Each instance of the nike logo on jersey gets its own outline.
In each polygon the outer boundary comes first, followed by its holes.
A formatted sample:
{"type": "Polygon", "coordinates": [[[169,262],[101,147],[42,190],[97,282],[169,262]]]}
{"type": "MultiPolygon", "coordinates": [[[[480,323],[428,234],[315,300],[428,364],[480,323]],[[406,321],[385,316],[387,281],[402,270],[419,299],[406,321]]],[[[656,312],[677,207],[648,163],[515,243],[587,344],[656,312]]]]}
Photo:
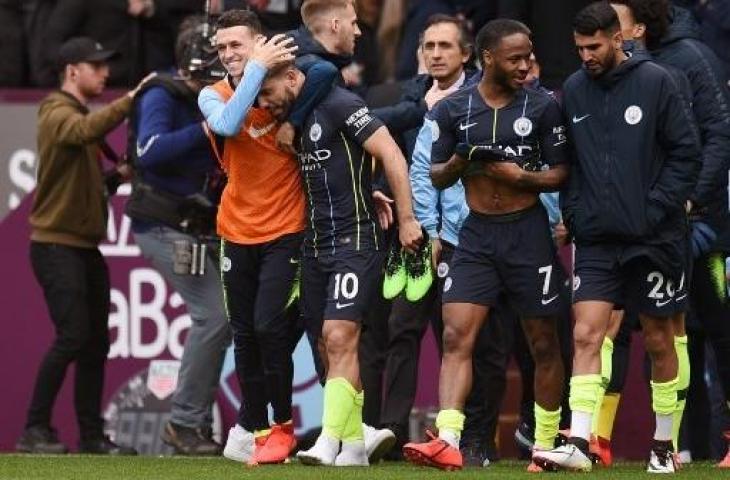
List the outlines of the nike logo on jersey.
{"type": "Polygon", "coordinates": [[[289,263],[294,264],[298,264],[299,262],[299,260],[294,258],[290,258],[289,261],[289,263]]]}
{"type": "Polygon", "coordinates": [[[576,117],[575,114],[572,119],[573,123],[576,124],[591,116],[591,114],[587,114],[580,117],[576,117]]]}
{"type": "Polygon", "coordinates": [[[673,301],[673,297],[672,299],[671,297],[665,301],[663,301],[657,300],[655,305],[658,308],[662,307],[673,301]]]}
{"type": "Polygon", "coordinates": [[[687,294],[685,293],[675,298],[676,303],[681,301],[687,297],[687,294]]]}
{"type": "Polygon", "coordinates": [[[541,302],[543,306],[547,305],[553,302],[559,295],[560,294],[557,294],[552,297],[548,299],[541,299],[541,302]]]}
{"type": "Polygon", "coordinates": [[[338,302],[336,302],[336,309],[341,309],[349,307],[355,304],[353,303],[355,302],[346,303],[342,304],[338,302]]]}
{"type": "Polygon", "coordinates": [[[248,130],[249,135],[253,138],[258,138],[268,134],[276,125],[275,121],[269,124],[261,128],[255,128],[252,126],[249,127],[248,130]]]}
{"type": "Polygon", "coordinates": [[[463,131],[468,129],[472,127],[473,126],[477,125],[477,122],[474,122],[466,124],[460,122],[459,129],[463,131]]]}

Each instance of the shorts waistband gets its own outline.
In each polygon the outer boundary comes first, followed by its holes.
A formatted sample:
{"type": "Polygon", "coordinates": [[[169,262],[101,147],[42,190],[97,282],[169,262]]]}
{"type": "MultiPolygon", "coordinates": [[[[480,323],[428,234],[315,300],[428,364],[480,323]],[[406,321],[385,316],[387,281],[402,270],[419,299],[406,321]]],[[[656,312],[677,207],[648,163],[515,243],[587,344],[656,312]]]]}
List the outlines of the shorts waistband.
{"type": "Polygon", "coordinates": [[[538,211],[541,207],[540,201],[538,201],[530,207],[512,212],[501,214],[488,214],[477,212],[473,210],[470,211],[470,216],[473,216],[482,221],[493,223],[504,223],[513,222],[528,216],[538,211]]]}

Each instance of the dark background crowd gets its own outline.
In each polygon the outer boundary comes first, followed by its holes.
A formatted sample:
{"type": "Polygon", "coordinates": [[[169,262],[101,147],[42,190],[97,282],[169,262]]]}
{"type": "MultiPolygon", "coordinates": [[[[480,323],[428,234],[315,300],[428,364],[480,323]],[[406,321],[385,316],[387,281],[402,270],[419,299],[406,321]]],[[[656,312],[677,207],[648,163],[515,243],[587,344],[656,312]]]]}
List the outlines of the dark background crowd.
{"type": "MultiPolygon", "coordinates": [[[[123,54],[112,61],[108,86],[127,87],[134,85],[148,72],[172,67],[174,63],[174,39],[180,22],[188,15],[203,12],[205,2],[200,0],[0,0],[0,87],[55,87],[58,83],[55,61],[58,46],[73,36],[88,36],[123,54]]],[[[394,80],[408,79],[417,72],[416,49],[419,35],[427,19],[434,13],[456,14],[467,20],[475,32],[488,21],[499,16],[519,19],[533,30],[537,57],[542,65],[542,84],[549,88],[558,88],[563,80],[578,67],[578,58],[573,52],[571,21],[577,11],[589,2],[585,0],[356,0],[360,28],[363,33],[357,44],[355,59],[360,68],[358,82],[364,87],[394,80]]],[[[692,10],[700,26],[701,39],[713,48],[730,69],[730,0],[675,0],[675,3],[692,10]]],[[[300,0],[210,0],[213,13],[233,8],[251,8],[258,12],[267,28],[273,33],[295,28],[302,22],[299,14],[300,0]]]]}

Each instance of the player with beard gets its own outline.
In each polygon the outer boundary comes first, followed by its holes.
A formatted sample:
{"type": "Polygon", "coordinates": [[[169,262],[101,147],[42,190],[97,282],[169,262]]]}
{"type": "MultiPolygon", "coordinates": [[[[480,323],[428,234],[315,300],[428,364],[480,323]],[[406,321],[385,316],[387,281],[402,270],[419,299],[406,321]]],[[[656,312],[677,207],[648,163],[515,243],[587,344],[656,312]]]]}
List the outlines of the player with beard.
{"type": "Polygon", "coordinates": [[[652,367],[652,406],[656,416],[656,428],[647,471],[651,473],[674,473],[672,438],[673,413],[677,403],[678,365],[671,318],[686,309],[687,299],[685,265],[689,247],[685,204],[695,186],[700,165],[699,137],[691,113],[676,81],[666,69],[654,63],[645,55],[627,55],[622,48],[623,40],[617,15],[607,2],[597,2],[580,11],[574,22],[575,42],[584,67],[567,80],[563,89],[565,110],[571,119],[570,132],[575,151],[569,187],[562,197],[564,222],[576,244],[573,309],[575,318],[573,375],[570,382],[571,436],[568,443],[548,452],[537,452],[533,458],[539,465],[586,471],[592,467],[588,452],[592,418],[601,390],[601,349],[614,305],[621,305],[638,313],[652,367]]]}
{"type": "Polygon", "coordinates": [[[477,35],[477,52],[485,71],[479,84],[464,88],[439,102],[427,116],[424,126],[431,133],[431,175],[434,186],[444,189],[462,178],[470,211],[461,230],[449,273],[444,282],[443,303],[443,355],[439,391],[441,409],[436,420],[439,436],[421,444],[411,443],[404,446],[404,455],[414,463],[452,470],[464,466],[458,443],[464,424],[463,404],[472,386],[472,357],[476,335],[503,292],[519,314],[536,365],[535,384],[536,448],[551,449],[558,429],[563,379],[564,375],[554,317],[560,310],[559,290],[564,278],[550,234],[547,215],[538,198],[540,192],[557,190],[567,178],[567,141],[561,112],[555,100],[546,93],[525,88],[532,50],[529,28],[514,20],[498,19],[488,23],[477,35]]]}
{"type": "MultiPolygon", "coordinates": [[[[362,410],[364,395],[361,385],[358,354],[361,321],[379,287],[380,272],[384,258],[381,232],[371,192],[372,156],[380,161],[393,191],[397,208],[400,242],[409,251],[415,251],[423,239],[421,229],[413,213],[406,163],[397,145],[380,121],[371,115],[362,99],[342,88],[336,86],[307,118],[302,131],[298,154],[308,207],[302,258],[301,304],[306,327],[310,335],[323,340],[327,379],[324,389],[322,432],[312,449],[297,453],[304,464],[347,466],[369,464],[363,439],[362,410]]],[[[305,79],[304,74],[292,64],[270,72],[259,93],[259,105],[283,120],[300,93],[305,79]]]]}

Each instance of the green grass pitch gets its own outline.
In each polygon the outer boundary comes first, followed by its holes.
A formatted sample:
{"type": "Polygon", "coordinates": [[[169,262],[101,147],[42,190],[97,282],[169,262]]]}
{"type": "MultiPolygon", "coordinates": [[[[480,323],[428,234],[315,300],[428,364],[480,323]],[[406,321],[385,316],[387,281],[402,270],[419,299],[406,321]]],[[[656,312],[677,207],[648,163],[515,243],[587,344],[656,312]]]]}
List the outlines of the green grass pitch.
{"type": "MultiPolygon", "coordinates": [[[[525,472],[526,462],[501,461],[487,468],[467,468],[459,472],[443,472],[430,468],[410,466],[404,463],[384,463],[368,468],[341,468],[307,467],[294,463],[283,465],[249,468],[222,458],[144,457],[125,457],[121,458],[75,455],[55,456],[0,455],[0,480],[149,480],[262,479],[322,480],[335,479],[353,480],[362,479],[414,479],[418,480],[439,479],[483,479],[506,480],[536,477],[525,472]]],[[[645,465],[638,463],[620,463],[609,470],[599,468],[588,474],[576,473],[538,474],[552,478],[609,479],[657,478],[645,472],[645,465]]],[[[702,462],[685,466],[677,475],[682,479],[717,479],[730,478],[730,472],[719,469],[710,463],[702,462]]]]}

